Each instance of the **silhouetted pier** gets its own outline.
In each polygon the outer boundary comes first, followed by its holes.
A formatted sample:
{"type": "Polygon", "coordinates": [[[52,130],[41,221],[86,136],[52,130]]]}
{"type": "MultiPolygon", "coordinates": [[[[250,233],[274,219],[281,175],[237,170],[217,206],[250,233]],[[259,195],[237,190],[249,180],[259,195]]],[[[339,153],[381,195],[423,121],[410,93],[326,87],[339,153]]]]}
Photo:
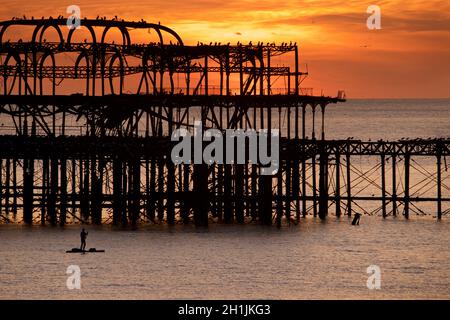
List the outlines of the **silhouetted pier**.
{"type": "Polygon", "coordinates": [[[265,225],[298,222],[309,213],[324,219],[330,214],[350,216],[355,209],[365,212],[357,201],[375,201],[381,205],[370,213],[380,213],[384,217],[402,214],[407,218],[418,202],[436,202],[438,220],[448,212],[443,206],[450,198],[442,195],[450,188],[443,182],[442,173],[448,167],[444,158],[450,154],[450,139],[438,139],[364,142],[357,140],[326,140],[324,119],[327,106],[346,101],[343,91],[332,97],[314,94],[313,89],[301,87],[307,73],[300,70],[298,47],[295,43],[278,45],[267,43],[245,44],[209,44],[185,45],[174,31],[156,23],[81,19],[81,30],[67,29],[65,19],[15,20],[0,22],[2,91],[0,98],[0,119],[3,124],[0,139],[0,216],[5,221],[62,225],[70,222],[128,224],[151,222],[192,222],[202,227],[212,220],[226,223],[256,221],[265,225]],[[176,128],[184,128],[192,133],[195,120],[200,121],[204,128],[231,129],[280,130],[280,169],[275,176],[261,175],[261,166],[248,161],[244,164],[173,164],[170,155],[174,143],[169,138],[176,128]],[[414,159],[433,156],[436,160],[435,172],[423,171],[424,178],[411,195],[411,168],[420,166],[414,159]],[[377,181],[351,164],[354,156],[366,156],[377,161],[368,171],[380,173],[377,181]],[[132,27],[156,38],[142,45],[133,43],[129,31],[132,27]],[[353,187],[367,182],[379,192],[370,196],[355,194],[353,187]],[[122,43],[107,40],[112,31],[122,43]],[[273,62],[280,58],[286,59],[285,67],[273,62]],[[420,190],[435,190],[435,197],[420,190]],[[27,39],[10,39],[19,33],[27,39]],[[307,133],[307,123],[312,123],[312,130],[307,133]]]}

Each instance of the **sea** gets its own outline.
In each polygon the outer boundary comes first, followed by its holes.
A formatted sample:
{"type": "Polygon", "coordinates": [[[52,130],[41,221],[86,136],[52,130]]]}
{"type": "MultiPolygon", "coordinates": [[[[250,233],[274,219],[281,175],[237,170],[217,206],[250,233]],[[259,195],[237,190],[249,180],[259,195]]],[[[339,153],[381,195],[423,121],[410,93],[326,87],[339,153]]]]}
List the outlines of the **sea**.
{"type": "MultiPolygon", "coordinates": [[[[0,299],[281,299],[450,299],[450,226],[449,203],[443,203],[444,214],[441,221],[436,220],[436,204],[422,204],[412,207],[410,219],[405,219],[400,208],[398,214],[383,219],[372,202],[359,202],[360,210],[364,213],[358,226],[353,226],[347,215],[337,218],[332,214],[324,221],[309,215],[297,225],[283,223],[281,228],[260,226],[256,224],[235,225],[211,224],[207,229],[186,225],[146,225],[131,229],[122,229],[109,226],[83,226],[88,231],[87,248],[105,249],[105,253],[65,253],[69,249],[79,246],[80,225],[72,224],[65,227],[33,226],[11,223],[0,223],[0,299]]],[[[326,110],[326,139],[392,140],[422,138],[450,138],[450,99],[398,100],[379,100],[352,100],[336,105],[329,105],[326,110]]],[[[426,178],[432,179],[437,160],[431,157],[414,162],[411,185],[419,192],[435,195],[435,188],[421,181],[426,178]]],[[[443,198],[450,198],[449,159],[443,159],[443,198]]],[[[362,172],[370,170],[371,162],[361,157],[352,164],[362,172]]],[[[312,127],[308,117],[308,131],[312,127]]]]}

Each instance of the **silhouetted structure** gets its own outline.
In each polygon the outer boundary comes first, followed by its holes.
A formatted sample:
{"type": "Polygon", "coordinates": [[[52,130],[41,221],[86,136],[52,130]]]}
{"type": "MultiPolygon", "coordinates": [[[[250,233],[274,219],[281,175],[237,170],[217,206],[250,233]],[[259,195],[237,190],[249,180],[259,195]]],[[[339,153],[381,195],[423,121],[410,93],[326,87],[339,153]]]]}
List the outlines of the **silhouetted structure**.
{"type": "Polygon", "coordinates": [[[297,44],[203,45],[187,46],[173,30],[158,24],[112,20],[81,20],[81,30],[68,30],[65,19],[15,20],[0,22],[3,89],[0,98],[0,114],[7,124],[0,138],[1,195],[0,213],[4,220],[22,210],[24,223],[38,222],[64,225],[69,221],[123,224],[165,220],[169,223],[194,221],[196,225],[207,225],[210,217],[227,223],[257,220],[264,224],[281,223],[284,215],[288,224],[294,215],[297,222],[310,211],[322,218],[327,217],[330,201],[335,203],[335,214],[340,217],[344,199],[346,213],[351,216],[353,200],[381,200],[383,216],[387,216],[387,203],[392,201],[393,215],[397,214],[399,202],[404,203],[404,215],[408,218],[410,201],[437,201],[438,217],[442,215],[441,202],[450,200],[442,197],[441,159],[450,153],[450,141],[441,139],[367,142],[355,140],[325,141],[324,118],[327,104],[345,101],[343,91],[335,97],[313,95],[313,90],[300,87],[307,72],[300,72],[297,44]],[[247,162],[243,165],[193,164],[174,165],[169,157],[173,144],[169,139],[174,129],[182,127],[192,131],[194,120],[200,120],[204,128],[231,129],[281,129],[280,170],[276,176],[262,176],[258,165],[247,162]],[[381,159],[382,177],[380,197],[363,197],[352,194],[351,155],[377,156],[381,159]],[[433,156],[438,158],[436,185],[438,192],[437,198],[409,197],[409,169],[411,156],[433,156]],[[132,43],[130,28],[145,30],[156,36],[156,41],[143,44],[132,43]],[[7,33],[21,27],[32,27],[29,38],[14,42],[6,39],[7,33]],[[405,190],[401,197],[397,192],[396,163],[404,159],[405,190]],[[386,194],[385,165],[388,156],[393,162],[393,194],[386,194]],[[321,140],[316,140],[316,113],[319,109],[321,117],[321,140]],[[276,57],[291,57],[286,66],[273,66],[276,57]],[[312,113],[311,139],[307,138],[307,111],[312,113]],[[111,32],[118,32],[121,43],[106,40],[111,32]],[[284,88],[273,88],[274,79],[283,79],[284,88]],[[46,41],[48,32],[56,34],[57,41],[46,41]],[[78,34],[86,35],[90,40],[74,41],[78,34]],[[330,186],[332,167],[335,172],[334,183],[330,186]],[[342,182],[340,172],[346,170],[346,180],[342,182]]]}

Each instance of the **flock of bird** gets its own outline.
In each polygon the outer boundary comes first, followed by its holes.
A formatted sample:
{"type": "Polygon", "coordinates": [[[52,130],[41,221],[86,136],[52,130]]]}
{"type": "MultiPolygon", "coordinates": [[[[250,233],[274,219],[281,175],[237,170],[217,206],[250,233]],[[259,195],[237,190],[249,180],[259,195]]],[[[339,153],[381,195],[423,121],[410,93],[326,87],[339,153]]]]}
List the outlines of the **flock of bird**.
{"type": "MultiPolygon", "coordinates": [[[[274,42],[269,43],[259,42],[255,45],[251,41],[246,45],[238,41],[237,46],[260,47],[266,47],[289,48],[296,47],[297,43],[293,42],[288,43],[286,42],[282,42],[281,45],[278,45],[274,42]]],[[[210,42],[209,45],[210,46],[222,46],[222,42],[210,42]]],[[[22,18],[14,17],[13,16],[12,20],[28,20],[25,14],[22,18]]],[[[96,18],[97,21],[104,21],[108,20],[106,16],[102,17],[98,16],[96,18]]],[[[119,19],[117,15],[109,21],[120,21],[125,22],[125,19],[119,19]]],[[[208,46],[207,44],[202,42],[198,42],[196,46],[208,46]]],[[[55,19],[66,19],[66,17],[60,15],[55,19]]],[[[137,23],[148,23],[143,18],[137,23]]],[[[229,41],[228,43],[223,45],[229,46],[231,45],[229,41]]],[[[50,20],[54,18],[50,16],[48,19],[50,20]]],[[[41,21],[45,19],[44,17],[41,17],[41,21]]],[[[31,20],[34,20],[34,17],[32,15],[31,20]]],[[[85,17],[84,20],[88,20],[85,17]]],[[[135,21],[129,21],[135,23],[135,21]]],[[[158,26],[160,23],[158,20],[158,26]]]]}
{"type": "MultiPolygon", "coordinates": [[[[23,15],[23,17],[12,17],[13,22],[14,21],[19,20],[27,20],[27,19],[26,15],[23,15]]],[[[105,21],[109,19],[105,16],[103,17],[97,16],[95,20],[100,21],[105,21]]],[[[115,17],[109,20],[112,21],[118,21],[125,22],[125,20],[123,19],[119,19],[118,16],[113,16],[115,17]]],[[[64,15],[59,15],[56,19],[67,19],[67,17],[62,16],[64,15]]],[[[41,18],[41,20],[47,19],[50,20],[54,19],[51,15],[49,18],[45,18],[43,15],[41,18]]],[[[139,20],[141,21],[137,21],[137,23],[146,23],[148,22],[143,19],[139,20]]],[[[31,16],[30,20],[35,20],[34,17],[35,16],[31,16]]],[[[136,21],[130,21],[128,22],[136,23],[136,21]]],[[[87,20],[86,16],[83,20],[87,20]]],[[[160,23],[158,20],[158,24],[160,25],[160,23]]]]}
{"type": "MultiPolygon", "coordinates": [[[[238,41],[237,46],[261,47],[265,46],[266,47],[272,47],[291,48],[297,45],[295,41],[294,43],[290,42],[289,44],[284,42],[277,46],[275,42],[269,43],[268,41],[265,45],[263,42],[258,42],[255,46],[251,41],[246,45],[238,41]]],[[[208,44],[202,42],[198,42],[196,46],[222,46],[222,42],[211,42],[208,44]]],[[[230,46],[230,42],[226,43],[228,44],[223,44],[226,46],[230,46]]]]}

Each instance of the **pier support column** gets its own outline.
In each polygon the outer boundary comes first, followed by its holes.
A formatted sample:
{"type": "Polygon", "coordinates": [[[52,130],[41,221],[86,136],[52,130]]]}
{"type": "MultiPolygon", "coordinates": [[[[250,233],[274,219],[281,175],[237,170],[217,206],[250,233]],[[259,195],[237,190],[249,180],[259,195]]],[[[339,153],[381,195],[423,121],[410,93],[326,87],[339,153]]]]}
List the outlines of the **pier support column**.
{"type": "Polygon", "coordinates": [[[320,158],[319,187],[319,218],[323,220],[328,214],[328,155],[325,150],[321,150],[320,158]]]}
{"type": "Polygon", "coordinates": [[[156,212],[156,204],[155,206],[156,200],[156,162],[154,158],[152,158],[149,160],[150,172],[150,185],[149,192],[147,195],[147,214],[149,218],[150,221],[155,222],[156,212]]]}
{"type": "Polygon", "coordinates": [[[90,215],[90,200],[89,202],[90,194],[90,178],[89,180],[90,172],[90,161],[88,157],[87,159],[83,160],[83,159],[79,160],[81,165],[84,161],[84,169],[80,164],[80,171],[85,171],[79,173],[84,177],[82,181],[80,179],[80,187],[81,189],[80,194],[81,198],[80,203],[80,209],[82,218],[86,221],[89,219],[90,215]]]}
{"type": "Polygon", "coordinates": [[[49,159],[45,157],[42,161],[42,179],[41,200],[41,225],[45,225],[46,221],[47,209],[47,205],[46,207],[47,202],[48,186],[49,159]]]}
{"type": "Polygon", "coordinates": [[[347,181],[346,185],[347,189],[347,215],[350,217],[352,213],[352,208],[351,189],[351,169],[350,154],[349,150],[347,150],[346,159],[346,175],[347,181]]]}
{"type": "MultiPolygon", "coordinates": [[[[258,214],[257,212],[259,209],[257,206],[257,201],[256,199],[258,182],[257,175],[257,168],[255,164],[254,163],[251,167],[251,214],[252,220],[253,222],[256,218],[258,214]]],[[[221,190],[220,187],[219,190],[221,190]]]]}
{"type": "Polygon", "coordinates": [[[386,218],[387,215],[386,210],[386,186],[385,167],[385,156],[384,152],[381,156],[381,181],[382,201],[382,214],[383,218],[386,218]]]}
{"type": "Polygon", "coordinates": [[[278,170],[276,177],[277,177],[277,187],[276,206],[276,223],[278,228],[282,227],[281,226],[281,222],[283,210],[282,202],[283,194],[283,187],[282,170],[278,170]]]}
{"type": "Polygon", "coordinates": [[[231,204],[232,198],[231,194],[232,184],[231,165],[229,164],[225,164],[224,167],[224,195],[223,199],[224,203],[224,222],[227,223],[232,223],[233,221],[232,208],[231,204]]]}
{"type": "Polygon", "coordinates": [[[174,225],[175,223],[175,171],[175,167],[170,158],[167,162],[167,216],[167,221],[169,225],[174,225]]]}
{"type": "Polygon", "coordinates": [[[302,208],[302,214],[303,218],[305,218],[307,213],[306,190],[306,171],[305,150],[306,128],[306,104],[302,104],[302,143],[303,141],[302,148],[302,154],[303,152],[302,159],[302,208]]]}
{"type": "Polygon", "coordinates": [[[183,164],[183,198],[181,212],[181,217],[183,221],[183,223],[188,223],[189,221],[189,209],[190,211],[189,202],[188,196],[189,194],[189,187],[190,169],[190,165],[188,164],[183,164]]]}
{"type": "Polygon", "coordinates": [[[60,176],[61,181],[60,186],[60,220],[59,222],[62,227],[66,224],[67,206],[68,208],[67,199],[67,160],[63,157],[60,162],[60,176]]]}
{"type": "Polygon", "coordinates": [[[339,217],[341,216],[341,204],[340,185],[340,155],[339,146],[336,147],[336,151],[335,158],[336,156],[335,175],[336,182],[335,185],[336,190],[335,193],[335,198],[336,212],[336,216],[339,217]]]}
{"type": "Polygon", "coordinates": [[[6,178],[4,189],[5,188],[4,198],[5,200],[5,212],[6,216],[8,216],[10,211],[10,190],[11,170],[11,161],[8,157],[8,159],[6,159],[6,174],[5,178],[6,178]]]}
{"type": "Polygon", "coordinates": [[[91,192],[92,196],[91,205],[91,216],[93,224],[101,224],[102,216],[102,173],[104,165],[104,161],[99,155],[97,164],[96,160],[96,156],[92,158],[91,169],[91,192]],[[98,164],[98,171],[96,168],[98,164]]]}
{"type": "Polygon", "coordinates": [[[3,192],[3,184],[2,180],[3,172],[3,159],[0,159],[0,216],[2,212],[2,208],[3,192]]]}
{"type": "Polygon", "coordinates": [[[441,220],[442,216],[442,194],[441,187],[442,189],[441,172],[441,150],[439,146],[438,145],[437,156],[437,216],[438,220],[441,220]]]}
{"type": "Polygon", "coordinates": [[[235,191],[234,202],[236,222],[241,224],[244,223],[244,201],[243,197],[244,177],[244,165],[239,164],[235,164],[237,165],[234,165],[235,174],[234,178],[235,182],[235,191]]]}
{"type": "Polygon", "coordinates": [[[123,214],[123,204],[122,183],[123,179],[122,174],[123,170],[122,161],[118,158],[113,159],[113,204],[112,202],[113,210],[113,224],[116,225],[120,222],[123,214]]]}
{"type": "Polygon", "coordinates": [[[286,180],[285,187],[286,188],[285,195],[286,198],[285,203],[285,214],[287,221],[287,222],[290,226],[291,219],[290,221],[291,211],[291,201],[292,197],[291,190],[291,181],[292,177],[291,172],[292,167],[291,161],[287,160],[286,163],[286,173],[285,182],[286,180]]]}
{"type": "Polygon", "coordinates": [[[260,197],[260,210],[262,217],[262,223],[265,225],[272,225],[272,196],[273,198],[272,189],[272,176],[268,175],[260,175],[261,186],[260,197]]]}
{"type": "MultiPolygon", "coordinates": [[[[316,154],[314,154],[312,158],[312,179],[313,199],[313,216],[316,217],[317,215],[317,177],[316,168],[316,154]]],[[[320,185],[320,180],[319,183],[320,185]]]]}
{"type": "Polygon", "coordinates": [[[406,153],[404,158],[405,162],[405,184],[404,189],[405,187],[404,194],[404,214],[406,219],[410,218],[409,217],[409,205],[410,199],[409,195],[410,179],[410,154],[406,153]]]}
{"type": "Polygon", "coordinates": [[[293,164],[292,181],[292,191],[293,201],[295,198],[295,218],[298,223],[300,219],[300,168],[300,164],[298,160],[294,160],[293,164]]]}
{"type": "MultiPolygon", "coordinates": [[[[26,224],[32,224],[33,202],[33,194],[34,190],[33,186],[34,180],[34,161],[31,159],[24,159],[23,176],[23,219],[26,224]]],[[[1,181],[0,184],[1,187],[1,181]]]]}
{"type": "Polygon", "coordinates": [[[157,206],[157,210],[158,222],[162,222],[164,218],[164,170],[165,170],[164,166],[164,162],[160,159],[157,160],[158,166],[158,176],[157,181],[158,187],[158,191],[157,196],[158,194],[157,206]]]}
{"type": "Polygon", "coordinates": [[[141,178],[140,169],[140,159],[138,158],[130,162],[130,172],[129,173],[131,178],[130,189],[130,207],[131,221],[132,225],[136,225],[139,219],[140,213],[140,182],[141,178]]]}
{"type": "Polygon", "coordinates": [[[396,156],[397,155],[393,154],[392,159],[392,202],[393,216],[396,217],[397,211],[397,195],[396,176],[396,156]]]}
{"type": "Polygon", "coordinates": [[[194,176],[193,174],[194,182],[194,197],[193,201],[194,205],[194,221],[196,226],[206,227],[208,224],[209,199],[208,180],[208,168],[206,164],[195,164],[194,167],[194,176]]]}
{"type": "Polygon", "coordinates": [[[58,161],[55,157],[50,160],[51,169],[50,176],[50,192],[47,203],[48,211],[49,216],[51,225],[56,225],[57,221],[56,205],[56,201],[58,186],[58,161]]]}

